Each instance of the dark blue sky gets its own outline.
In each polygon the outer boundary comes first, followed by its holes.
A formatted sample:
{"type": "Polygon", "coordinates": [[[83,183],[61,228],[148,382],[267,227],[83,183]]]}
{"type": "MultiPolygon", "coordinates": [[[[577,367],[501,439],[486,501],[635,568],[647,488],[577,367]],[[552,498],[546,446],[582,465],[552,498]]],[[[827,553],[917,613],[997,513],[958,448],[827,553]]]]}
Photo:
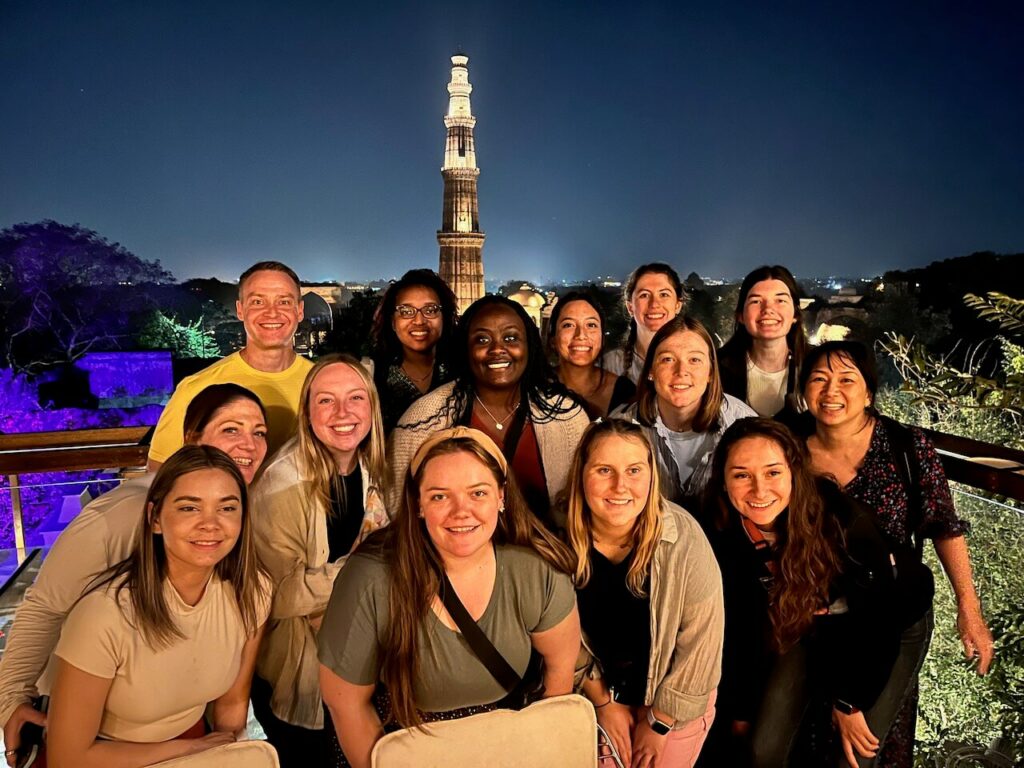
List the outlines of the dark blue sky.
{"type": "Polygon", "coordinates": [[[146,258],[159,259],[178,276],[235,276],[255,259],[278,258],[293,264],[304,278],[352,280],[396,275],[413,266],[436,266],[449,57],[460,46],[470,57],[488,278],[572,278],[627,271],[638,262],[661,259],[708,276],[738,276],[762,262],[785,262],[801,275],[872,274],[981,250],[1024,251],[1024,8],[1021,3],[745,3],[710,9],[706,3],[503,3],[119,2],[0,0],[0,227],[45,218],[82,223],[146,258]]]}

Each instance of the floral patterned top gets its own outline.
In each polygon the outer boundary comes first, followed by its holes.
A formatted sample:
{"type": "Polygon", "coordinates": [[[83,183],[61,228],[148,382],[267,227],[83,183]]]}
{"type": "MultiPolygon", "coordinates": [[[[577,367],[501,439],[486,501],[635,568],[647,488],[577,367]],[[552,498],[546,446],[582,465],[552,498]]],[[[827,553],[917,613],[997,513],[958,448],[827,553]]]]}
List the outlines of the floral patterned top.
{"type": "Polygon", "coordinates": [[[907,470],[902,465],[899,448],[894,446],[884,419],[876,419],[869,447],[856,475],[844,488],[844,492],[866,504],[874,509],[886,534],[893,540],[909,544],[915,529],[921,538],[943,539],[964,535],[969,529],[969,524],[959,518],[955,510],[950,490],[939,456],[928,438],[920,429],[910,428],[913,438],[914,453],[917,461],[916,478],[920,485],[919,495],[921,507],[919,520],[911,508],[912,498],[907,485],[907,470]]]}

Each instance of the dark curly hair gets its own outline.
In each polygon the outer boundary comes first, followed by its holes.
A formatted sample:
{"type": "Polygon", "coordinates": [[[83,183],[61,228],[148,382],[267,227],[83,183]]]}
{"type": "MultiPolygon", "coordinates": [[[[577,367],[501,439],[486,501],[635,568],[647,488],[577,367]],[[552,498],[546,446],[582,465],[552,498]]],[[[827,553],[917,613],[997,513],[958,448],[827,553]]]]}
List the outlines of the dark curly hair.
{"type": "Polygon", "coordinates": [[[435,348],[435,364],[449,365],[457,317],[457,299],[448,284],[436,273],[428,268],[410,270],[386,289],[374,313],[371,335],[373,345],[374,379],[379,390],[387,378],[388,369],[393,365],[400,364],[403,358],[403,348],[392,326],[398,296],[405,288],[424,287],[434,292],[442,309],[442,332],[435,348]]]}
{"type": "Polygon", "coordinates": [[[788,507],[779,515],[774,529],[777,537],[774,547],[778,558],[778,573],[771,591],[770,616],[776,643],[782,651],[794,645],[812,624],[815,611],[828,603],[828,587],[841,570],[845,540],[838,518],[826,508],[825,495],[839,492],[834,483],[814,476],[805,444],[786,427],[773,419],[752,417],[738,420],[727,429],[716,447],[707,492],[715,527],[722,530],[741,524],[739,511],[733,507],[726,490],[726,467],[731,450],[743,439],[762,437],[775,443],[783,453],[792,477],[791,495],[788,507]]]}

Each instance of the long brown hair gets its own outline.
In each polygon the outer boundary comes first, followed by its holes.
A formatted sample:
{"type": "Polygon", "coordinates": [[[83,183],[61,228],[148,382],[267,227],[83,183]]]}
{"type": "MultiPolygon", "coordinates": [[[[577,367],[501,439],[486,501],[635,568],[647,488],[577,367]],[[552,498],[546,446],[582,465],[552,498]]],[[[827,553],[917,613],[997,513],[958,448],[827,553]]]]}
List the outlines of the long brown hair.
{"type": "Polygon", "coordinates": [[[584,473],[591,449],[597,440],[607,437],[615,437],[640,444],[646,449],[651,481],[646,504],[634,523],[632,534],[633,558],[627,573],[626,581],[630,592],[639,597],[647,595],[644,586],[656,548],[661,536],[662,522],[662,507],[657,466],[651,447],[644,430],[640,425],[619,419],[611,419],[593,423],[587,428],[575,453],[569,475],[567,494],[567,532],[570,546],[576,558],[574,576],[577,588],[581,588],[588,583],[591,573],[590,551],[593,545],[592,516],[586,501],[584,486],[584,473]]]}
{"type": "Polygon", "coordinates": [[[438,595],[443,562],[419,515],[419,489],[427,463],[438,456],[462,452],[472,455],[487,467],[504,493],[504,511],[499,513],[492,541],[496,544],[509,544],[530,548],[559,571],[572,574],[572,555],[557,538],[547,531],[527,507],[510,472],[507,477],[497,462],[472,437],[455,437],[440,442],[428,449],[415,475],[407,474],[401,507],[394,521],[380,534],[389,568],[390,604],[388,629],[381,650],[381,678],[391,697],[394,719],[403,727],[417,727],[423,724],[412,695],[419,662],[418,637],[434,597],[438,595]]]}
{"type": "Polygon", "coordinates": [[[312,481],[313,491],[329,515],[333,515],[332,488],[336,498],[345,499],[336,465],[330,453],[313,431],[310,419],[311,407],[309,402],[312,383],[319,373],[329,366],[337,364],[347,365],[359,376],[368,393],[371,410],[371,428],[359,446],[357,454],[360,465],[366,469],[371,484],[381,495],[385,495],[386,466],[385,459],[385,442],[379,396],[371,376],[357,359],[347,354],[332,354],[319,359],[306,375],[300,394],[297,435],[297,457],[300,474],[312,481]]]}
{"type": "Polygon", "coordinates": [[[154,531],[154,522],[164,503],[178,479],[193,472],[205,469],[216,469],[229,475],[238,485],[241,520],[240,535],[230,553],[214,566],[214,572],[219,579],[232,585],[245,630],[251,636],[258,630],[259,607],[263,601],[262,586],[267,577],[256,552],[249,512],[245,482],[234,461],[217,447],[200,445],[186,445],[174,453],[158,470],[146,496],[142,523],[139,527],[131,555],[99,575],[89,590],[117,582],[116,594],[120,604],[121,593],[126,590],[132,615],[125,614],[130,624],[143,634],[149,644],[157,648],[166,647],[183,637],[165,600],[164,583],[168,576],[167,557],[162,536],[154,531]]]}
{"type": "Polygon", "coordinates": [[[750,272],[744,279],[739,290],[734,317],[734,330],[732,336],[721,348],[722,355],[732,354],[736,348],[743,352],[749,351],[753,344],[753,340],[742,321],[747,297],[757,283],[768,280],[777,280],[784,283],[789,292],[793,306],[794,321],[787,335],[787,345],[791,356],[790,368],[797,373],[810,346],[803,326],[800,300],[802,293],[793,275],[784,265],[763,265],[750,272]]]}
{"type": "Polygon", "coordinates": [[[715,347],[712,337],[700,321],[688,316],[678,315],[660,328],[654,336],[648,349],[638,384],[637,397],[638,407],[637,412],[639,421],[646,426],[654,426],[658,415],[657,393],[651,377],[651,373],[659,346],[671,336],[683,332],[692,332],[698,335],[705,343],[708,349],[709,371],[709,380],[691,427],[693,432],[707,432],[717,425],[724,397],[715,347]]]}
{"type": "Polygon", "coordinates": [[[776,643],[782,651],[795,644],[811,625],[815,611],[828,604],[829,586],[841,570],[845,541],[838,519],[826,510],[822,494],[826,481],[818,479],[812,473],[806,447],[787,427],[769,418],[746,418],[734,422],[725,432],[717,446],[708,487],[716,506],[716,526],[720,529],[741,525],[740,514],[731,504],[726,491],[726,468],[731,450],[743,439],[760,437],[773,441],[782,452],[791,473],[792,487],[789,505],[776,519],[775,530],[777,537],[774,547],[779,566],[771,593],[770,617],[776,643]]]}

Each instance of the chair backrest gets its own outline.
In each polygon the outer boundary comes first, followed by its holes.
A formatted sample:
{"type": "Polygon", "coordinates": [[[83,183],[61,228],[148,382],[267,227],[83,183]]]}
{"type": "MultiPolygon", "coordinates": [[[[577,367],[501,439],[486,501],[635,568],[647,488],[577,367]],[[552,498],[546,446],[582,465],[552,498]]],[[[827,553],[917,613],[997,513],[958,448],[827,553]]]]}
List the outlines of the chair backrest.
{"type": "Polygon", "coordinates": [[[375,745],[372,755],[372,768],[403,768],[407,766],[450,768],[518,768],[522,766],[561,768],[594,768],[597,763],[597,729],[594,709],[589,701],[579,695],[572,694],[541,700],[520,711],[497,710],[456,720],[431,723],[425,726],[426,733],[411,728],[386,735],[375,745]]]}
{"type": "Polygon", "coordinates": [[[265,741],[241,741],[213,748],[197,754],[182,757],[159,763],[160,768],[279,768],[278,756],[275,749],[265,741]]]}

